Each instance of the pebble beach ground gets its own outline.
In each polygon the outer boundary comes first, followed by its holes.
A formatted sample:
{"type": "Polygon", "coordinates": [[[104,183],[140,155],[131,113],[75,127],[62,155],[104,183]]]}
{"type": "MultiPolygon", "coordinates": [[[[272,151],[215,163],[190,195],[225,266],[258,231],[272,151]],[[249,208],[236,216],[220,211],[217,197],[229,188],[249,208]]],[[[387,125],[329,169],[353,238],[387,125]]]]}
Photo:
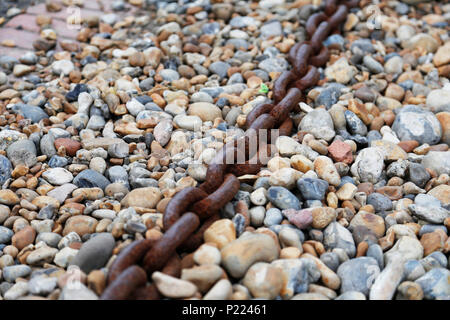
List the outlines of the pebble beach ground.
{"type": "MultiPolygon", "coordinates": [[[[0,33],[0,299],[98,300],[105,289],[109,268],[118,254],[135,240],[160,238],[164,233],[162,219],[168,201],[182,189],[198,185],[206,179],[207,166],[226,141],[244,135],[246,116],[255,106],[272,101],[273,83],[281,72],[293,68],[286,57],[291,46],[306,39],[305,20],[320,9],[322,0],[198,1],[118,0],[108,1],[54,0],[29,2],[6,1],[0,33]],[[78,21],[76,12],[80,12],[80,29],[69,28],[78,21]],[[23,31],[31,40],[15,35],[23,31]]],[[[255,299],[302,300],[450,300],[450,150],[450,4],[446,1],[397,0],[361,1],[358,8],[351,9],[341,31],[329,36],[324,43],[332,53],[317,85],[304,93],[305,99],[292,114],[295,129],[275,141],[276,154],[258,174],[240,177],[240,191],[221,209],[220,218],[203,233],[204,244],[190,254],[180,252],[182,272],[179,278],[155,271],[149,278],[162,298],[241,300],[255,299]]]]}

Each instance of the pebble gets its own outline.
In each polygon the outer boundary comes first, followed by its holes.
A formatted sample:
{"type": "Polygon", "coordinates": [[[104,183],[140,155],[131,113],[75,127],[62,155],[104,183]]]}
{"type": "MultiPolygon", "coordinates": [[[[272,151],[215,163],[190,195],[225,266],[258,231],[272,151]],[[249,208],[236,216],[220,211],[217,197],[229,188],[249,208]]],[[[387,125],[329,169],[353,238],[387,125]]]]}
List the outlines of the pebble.
{"type": "Polygon", "coordinates": [[[18,265],[8,266],[3,268],[3,278],[7,281],[13,283],[18,278],[26,278],[30,273],[31,275],[31,269],[28,265],[20,264],[18,265]]]}
{"type": "Polygon", "coordinates": [[[101,188],[103,191],[110,183],[103,175],[94,170],[88,169],[84,170],[80,173],[73,179],[73,183],[79,187],[84,188],[91,188],[96,187],[101,188]]]}
{"type": "Polygon", "coordinates": [[[354,163],[351,167],[351,171],[353,175],[359,178],[361,182],[366,182],[377,183],[379,180],[383,171],[384,165],[384,155],[378,148],[371,147],[364,149],[357,155],[354,163]]]}
{"type": "Polygon", "coordinates": [[[165,296],[171,298],[187,298],[192,297],[196,293],[197,289],[195,285],[188,281],[178,279],[157,271],[152,274],[152,278],[159,292],[165,296]]]}
{"type": "Polygon", "coordinates": [[[448,284],[448,279],[450,275],[449,269],[441,268],[434,268],[418,279],[414,282],[420,285],[423,291],[425,299],[447,299],[450,295],[450,287],[448,284]]]}
{"type": "Polygon", "coordinates": [[[249,290],[253,297],[257,298],[268,299],[273,299],[280,293],[283,283],[282,270],[268,263],[259,262],[254,264],[249,268],[244,277],[242,282],[249,290]]]}
{"type": "Polygon", "coordinates": [[[251,233],[244,233],[241,237],[229,243],[221,249],[222,259],[222,264],[228,273],[235,278],[240,278],[244,276],[250,266],[257,262],[270,262],[276,259],[279,253],[276,245],[273,239],[269,236],[265,234],[251,233]]]}
{"type": "Polygon", "coordinates": [[[270,187],[267,192],[267,197],[271,203],[280,209],[290,209],[290,208],[298,210],[301,209],[302,202],[292,193],[287,189],[283,187],[278,187],[270,187]]]}
{"type": "Polygon", "coordinates": [[[57,185],[59,186],[70,183],[73,179],[73,177],[72,173],[67,170],[63,168],[53,168],[46,171],[42,174],[43,178],[53,185],[57,185]]]}
{"type": "Polygon", "coordinates": [[[370,257],[359,257],[354,259],[349,260],[340,265],[337,271],[338,276],[341,278],[341,293],[350,292],[354,291],[363,293],[366,297],[369,294],[371,286],[380,273],[380,269],[376,260],[370,257]]]}
{"type": "Polygon", "coordinates": [[[332,222],[325,228],[324,233],[324,242],[325,248],[329,249],[340,248],[346,252],[349,257],[354,257],[356,253],[356,249],[354,241],[351,233],[337,222],[332,222]]]}
{"type": "Polygon", "coordinates": [[[396,117],[394,122],[392,128],[399,138],[401,140],[415,140],[422,144],[427,143],[431,145],[435,144],[440,141],[442,134],[442,129],[440,124],[436,117],[433,113],[422,109],[416,106],[407,106],[402,108],[396,117]]]}

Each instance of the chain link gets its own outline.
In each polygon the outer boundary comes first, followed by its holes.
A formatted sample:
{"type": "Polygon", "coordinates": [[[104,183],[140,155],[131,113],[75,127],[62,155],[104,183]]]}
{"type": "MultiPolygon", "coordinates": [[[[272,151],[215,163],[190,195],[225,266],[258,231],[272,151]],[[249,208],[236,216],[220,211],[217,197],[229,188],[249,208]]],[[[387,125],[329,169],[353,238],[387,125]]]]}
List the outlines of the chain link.
{"type": "Polygon", "coordinates": [[[269,160],[274,148],[269,136],[265,137],[266,144],[260,142],[261,133],[277,128],[280,135],[289,135],[294,125],[288,114],[304,99],[302,91],[317,84],[320,77],[318,68],[323,66],[329,59],[329,51],[322,43],[331,33],[337,31],[340,24],[345,21],[350,8],[358,5],[360,0],[324,0],[324,11],[312,14],[304,25],[310,40],[296,44],[289,50],[288,59],[293,67],[291,71],[284,71],[273,84],[273,94],[274,104],[259,104],[247,115],[246,122],[247,131],[244,136],[225,144],[208,166],[206,181],[198,187],[188,187],[178,192],[169,202],[163,216],[163,227],[165,232],[159,240],[138,240],[122,250],[111,266],[108,274],[107,287],[102,295],[101,299],[158,299],[160,296],[154,284],[147,285],[147,277],[151,278],[152,273],[159,270],[172,276],[179,277],[181,270],[181,262],[176,250],[192,252],[201,245],[204,231],[219,218],[219,210],[235,196],[241,186],[237,177],[247,174],[256,174],[269,160]],[[255,142],[257,147],[252,149],[249,142],[255,142]],[[235,161],[242,158],[244,162],[235,161]]]}

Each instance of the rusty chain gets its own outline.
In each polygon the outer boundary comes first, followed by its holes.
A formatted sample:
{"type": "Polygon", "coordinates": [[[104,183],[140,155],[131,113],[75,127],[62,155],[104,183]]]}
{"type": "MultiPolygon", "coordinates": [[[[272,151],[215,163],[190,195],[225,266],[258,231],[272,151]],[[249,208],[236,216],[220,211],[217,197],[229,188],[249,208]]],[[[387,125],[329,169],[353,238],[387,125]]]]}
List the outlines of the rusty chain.
{"type": "Polygon", "coordinates": [[[225,144],[208,166],[206,181],[198,187],[188,187],[178,192],[168,203],[163,216],[163,227],[165,232],[159,240],[137,240],[121,251],[112,264],[108,273],[107,287],[100,298],[105,300],[138,299],[159,299],[160,295],[154,284],[146,284],[153,272],[158,270],[175,277],[180,277],[181,261],[176,251],[177,249],[189,252],[196,250],[202,243],[204,231],[215,221],[219,219],[219,210],[232,200],[240,186],[237,176],[259,173],[260,168],[268,162],[267,154],[271,154],[273,146],[266,138],[266,144],[260,143],[258,137],[261,129],[279,129],[279,135],[289,135],[294,125],[288,114],[304,99],[302,91],[317,84],[320,77],[318,68],[324,66],[329,59],[330,54],[323,42],[332,32],[337,32],[340,25],[346,20],[349,9],[358,5],[360,0],[324,0],[323,11],[312,14],[307,21],[305,27],[309,40],[295,45],[289,51],[288,58],[293,70],[285,71],[275,80],[273,87],[273,104],[259,104],[246,117],[247,130],[243,136],[225,144]],[[243,163],[234,163],[239,155],[238,146],[244,146],[244,155],[247,160],[243,163]],[[255,137],[257,145],[252,151],[248,147],[255,137]]]}

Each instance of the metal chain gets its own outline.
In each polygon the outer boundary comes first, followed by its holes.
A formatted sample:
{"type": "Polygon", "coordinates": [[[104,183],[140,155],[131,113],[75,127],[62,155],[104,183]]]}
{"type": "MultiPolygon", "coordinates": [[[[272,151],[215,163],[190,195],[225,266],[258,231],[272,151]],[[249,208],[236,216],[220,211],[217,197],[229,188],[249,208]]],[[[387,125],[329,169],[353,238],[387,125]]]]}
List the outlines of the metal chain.
{"type": "Polygon", "coordinates": [[[321,43],[334,31],[339,31],[339,25],[346,20],[349,9],[358,5],[360,0],[325,0],[323,12],[313,13],[304,25],[310,41],[295,44],[289,51],[288,58],[293,70],[283,72],[275,81],[273,87],[274,104],[262,104],[255,107],[246,117],[247,130],[243,136],[225,144],[208,166],[206,181],[198,187],[188,187],[175,194],[166,207],[163,217],[163,227],[165,232],[159,240],[143,240],[135,241],[123,250],[113,262],[108,273],[107,286],[100,299],[156,299],[161,298],[154,284],[147,285],[147,276],[151,278],[152,273],[159,270],[167,274],[178,277],[181,269],[181,261],[175,250],[179,249],[188,252],[194,251],[201,245],[204,231],[219,218],[220,208],[233,199],[240,186],[237,176],[248,174],[256,174],[268,160],[266,155],[271,153],[273,146],[268,140],[266,144],[262,143],[252,150],[249,149],[250,141],[255,141],[258,145],[261,129],[269,130],[277,128],[280,135],[289,135],[294,125],[288,114],[304,99],[302,91],[317,84],[320,77],[317,67],[322,67],[329,59],[329,50],[321,43]],[[236,164],[239,146],[244,146],[245,163],[236,164]]]}

